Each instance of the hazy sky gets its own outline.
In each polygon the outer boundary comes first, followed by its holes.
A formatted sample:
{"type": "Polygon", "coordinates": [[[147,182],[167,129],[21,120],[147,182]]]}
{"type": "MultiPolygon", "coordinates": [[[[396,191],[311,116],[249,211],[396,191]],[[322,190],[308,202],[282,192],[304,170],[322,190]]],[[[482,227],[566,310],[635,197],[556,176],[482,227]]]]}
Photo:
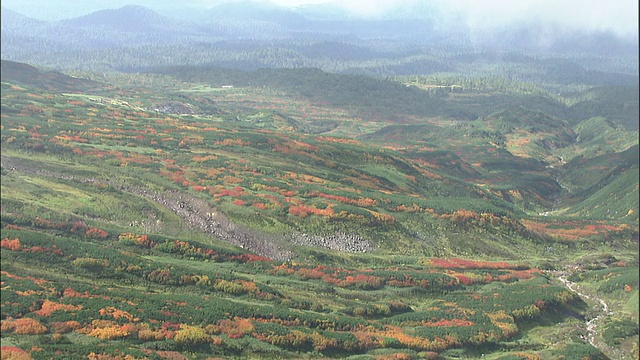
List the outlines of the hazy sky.
{"type": "MultiPolygon", "coordinates": [[[[638,34],[638,0],[270,0],[271,3],[292,7],[308,4],[328,4],[345,8],[362,16],[378,16],[386,12],[403,7],[430,3],[446,7],[450,10],[460,12],[471,25],[484,26],[500,25],[505,23],[538,21],[544,19],[570,26],[586,27],[591,29],[610,30],[620,34],[638,34]]],[[[103,8],[117,8],[129,4],[137,4],[156,9],[169,9],[181,6],[209,8],[229,0],[183,0],[179,2],[172,0],[1,0],[2,5],[26,15],[42,19],[57,19],[79,16],[103,8]]]]}

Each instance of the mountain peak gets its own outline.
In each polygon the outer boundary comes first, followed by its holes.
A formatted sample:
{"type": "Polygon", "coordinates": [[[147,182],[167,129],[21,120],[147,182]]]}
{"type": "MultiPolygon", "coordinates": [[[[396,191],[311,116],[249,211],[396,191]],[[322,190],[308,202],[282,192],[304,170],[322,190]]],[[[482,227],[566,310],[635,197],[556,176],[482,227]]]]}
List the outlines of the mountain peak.
{"type": "Polygon", "coordinates": [[[1,16],[2,29],[8,28],[25,26],[23,27],[31,27],[39,25],[44,24],[44,22],[27,16],[20,13],[12,10],[5,7],[2,7],[0,12],[1,16]]]}
{"type": "Polygon", "coordinates": [[[117,9],[110,9],[100,10],[87,15],[65,21],[68,25],[85,26],[104,26],[123,31],[140,32],[157,31],[166,28],[169,23],[174,21],[161,15],[153,10],[139,5],[127,5],[117,9]]]}

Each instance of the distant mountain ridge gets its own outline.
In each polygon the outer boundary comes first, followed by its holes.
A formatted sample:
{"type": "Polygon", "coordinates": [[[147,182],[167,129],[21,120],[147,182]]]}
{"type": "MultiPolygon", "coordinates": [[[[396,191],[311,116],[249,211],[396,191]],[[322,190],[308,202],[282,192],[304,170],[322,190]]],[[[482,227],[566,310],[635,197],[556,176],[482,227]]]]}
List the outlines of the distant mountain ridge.
{"type": "Polygon", "coordinates": [[[4,7],[2,7],[0,11],[1,16],[2,20],[0,24],[3,32],[6,30],[24,29],[31,28],[43,25],[48,22],[34,19],[17,12],[4,7]]]}
{"type": "Polygon", "coordinates": [[[175,31],[181,27],[187,28],[180,21],[163,16],[148,8],[135,5],[128,5],[118,9],[108,9],[95,12],[88,15],[68,20],[64,20],[59,23],[73,27],[93,27],[104,26],[118,31],[129,32],[168,32],[175,31]]]}
{"type": "MultiPolygon", "coordinates": [[[[370,75],[404,75],[459,71],[464,64],[451,57],[446,58],[446,63],[412,59],[408,57],[431,55],[443,60],[442,55],[454,54],[515,53],[534,57],[547,56],[576,59],[576,54],[593,54],[586,57],[590,62],[582,62],[585,71],[600,71],[589,75],[592,79],[601,78],[600,84],[631,82],[626,77],[638,77],[637,55],[632,51],[638,43],[604,33],[547,31],[541,40],[538,26],[526,25],[496,29],[479,34],[453,14],[426,11],[431,7],[425,5],[414,14],[397,14],[384,18],[365,19],[334,16],[322,6],[295,8],[291,9],[262,3],[242,2],[219,5],[208,10],[193,10],[191,16],[181,16],[182,20],[160,14],[148,7],[129,5],[116,9],[100,10],[87,15],[60,21],[38,21],[7,9],[2,10],[2,57],[9,60],[38,63],[60,69],[87,67],[97,70],[141,68],[160,65],[185,65],[184,60],[171,59],[179,52],[193,53],[191,64],[202,63],[199,57],[210,58],[209,63],[229,64],[247,61],[257,63],[257,67],[317,67],[331,72],[346,71],[357,72],[361,70],[370,75]],[[220,41],[260,42],[259,47],[270,54],[248,54],[242,51],[217,50],[206,47],[220,41]],[[307,51],[303,47],[324,41],[334,43],[335,47],[307,51]],[[354,45],[360,47],[362,56],[334,54],[354,45]],[[135,59],[125,52],[142,46],[149,52],[135,59]],[[614,73],[601,71],[605,65],[619,63],[614,73]],[[113,58],[95,53],[95,49],[108,49],[113,58]],[[325,52],[329,58],[340,62],[328,61],[323,56],[325,52]],[[125,60],[136,64],[116,64],[125,60]],[[176,45],[187,48],[177,50],[176,45]]],[[[544,65],[550,72],[522,72],[516,76],[553,76],[553,62],[544,65]]],[[[583,76],[584,71],[579,71],[575,76],[583,76]]],[[[576,81],[572,78],[556,81],[576,81]]],[[[559,64],[562,69],[568,65],[559,64]]]]}

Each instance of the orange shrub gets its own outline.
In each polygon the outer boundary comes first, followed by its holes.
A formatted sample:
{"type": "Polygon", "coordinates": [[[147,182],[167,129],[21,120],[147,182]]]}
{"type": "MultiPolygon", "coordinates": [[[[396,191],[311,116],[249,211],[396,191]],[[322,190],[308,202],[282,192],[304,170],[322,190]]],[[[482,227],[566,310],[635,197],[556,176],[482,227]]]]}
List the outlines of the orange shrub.
{"type": "Polygon", "coordinates": [[[144,324],[138,331],[137,335],[139,340],[146,341],[160,341],[165,339],[165,331],[157,330],[151,330],[148,325],[149,324],[144,324]]]}
{"type": "Polygon", "coordinates": [[[45,333],[48,331],[46,327],[39,322],[38,320],[30,318],[22,318],[18,319],[2,320],[1,332],[7,332],[13,330],[14,334],[27,335],[37,335],[45,333]]]}
{"type": "Polygon", "coordinates": [[[29,353],[19,348],[12,346],[2,346],[0,349],[0,360],[28,360],[32,359],[29,353]]]}
{"type": "Polygon", "coordinates": [[[254,331],[254,327],[252,323],[248,319],[238,318],[237,317],[232,320],[226,319],[219,321],[218,325],[222,333],[226,334],[229,338],[236,339],[240,338],[254,331]]]}
{"type": "Polygon", "coordinates": [[[409,354],[405,353],[397,353],[395,354],[391,354],[377,355],[374,360],[412,360],[413,358],[414,357],[409,354]]]}
{"type": "Polygon", "coordinates": [[[303,280],[316,279],[322,279],[322,278],[327,275],[319,269],[317,268],[311,269],[305,268],[301,268],[294,273],[303,279],[303,280]]]}
{"type": "Polygon", "coordinates": [[[234,205],[239,206],[244,206],[245,204],[245,202],[243,200],[239,199],[235,199],[233,202],[234,205]]]}
{"type": "Polygon", "coordinates": [[[252,206],[262,210],[265,210],[266,209],[266,205],[263,203],[256,203],[252,204],[252,206]]]}
{"type": "Polygon", "coordinates": [[[223,140],[214,142],[216,145],[225,146],[244,146],[251,145],[251,142],[246,142],[240,139],[235,139],[227,138],[223,140]]]}
{"type": "Polygon", "coordinates": [[[102,316],[109,315],[113,316],[114,319],[124,318],[128,320],[129,321],[134,321],[134,316],[129,313],[125,311],[117,309],[114,307],[107,307],[99,310],[99,314],[102,316]]]}
{"type": "Polygon", "coordinates": [[[82,309],[82,305],[76,305],[78,306],[57,303],[46,299],[43,303],[41,309],[34,312],[34,314],[47,317],[51,315],[54,311],[71,311],[78,310],[82,309]]]}
{"type": "Polygon", "coordinates": [[[17,251],[21,249],[21,245],[20,240],[16,238],[11,240],[7,238],[3,238],[5,239],[0,240],[0,247],[3,248],[13,251],[17,251]]]}

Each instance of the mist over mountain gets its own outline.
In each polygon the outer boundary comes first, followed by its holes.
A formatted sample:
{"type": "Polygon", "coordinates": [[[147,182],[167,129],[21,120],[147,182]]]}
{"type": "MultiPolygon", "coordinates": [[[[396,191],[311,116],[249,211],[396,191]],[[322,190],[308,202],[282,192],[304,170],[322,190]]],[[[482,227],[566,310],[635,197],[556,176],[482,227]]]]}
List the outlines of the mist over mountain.
{"type": "Polygon", "coordinates": [[[503,27],[526,23],[545,25],[554,24],[567,29],[581,29],[589,32],[595,30],[629,36],[637,38],[638,14],[638,2],[626,0],[605,4],[599,1],[587,1],[567,0],[560,3],[548,0],[524,0],[506,5],[499,0],[488,0],[481,3],[470,0],[449,0],[445,1],[423,0],[378,0],[341,2],[332,0],[186,0],[179,3],[162,1],[138,0],[134,2],[127,0],[112,0],[108,2],[93,0],[70,3],[65,0],[56,0],[44,2],[35,0],[4,0],[3,6],[34,18],[51,21],[79,17],[100,10],[118,8],[133,4],[150,8],[169,17],[185,19],[193,18],[194,13],[204,12],[217,7],[230,7],[252,9],[257,8],[283,11],[300,14],[307,18],[340,20],[351,19],[385,20],[396,19],[442,19],[444,24],[469,27],[476,31],[486,28],[503,27]]]}
{"type": "Polygon", "coordinates": [[[145,68],[162,65],[191,64],[255,64],[248,67],[315,67],[332,72],[353,71],[373,75],[426,74],[451,70],[461,71],[466,65],[455,60],[458,55],[495,54],[493,58],[507,57],[514,53],[535,58],[558,57],[579,63],[585,69],[598,71],[606,68],[624,76],[638,76],[637,41],[610,31],[568,28],[550,23],[507,24],[479,29],[457,11],[432,3],[416,3],[411,6],[394,8],[381,16],[356,16],[343,9],[326,4],[294,7],[284,7],[262,2],[221,3],[209,8],[183,7],[176,13],[180,19],[168,16],[167,4],[153,8],[161,8],[164,15],[150,7],[128,5],[115,9],[99,10],[86,15],[59,21],[36,20],[9,9],[2,10],[2,59],[44,64],[60,70],[65,68],[122,69],[145,68]],[[185,59],[180,53],[188,50],[192,55],[185,59]],[[135,47],[138,55],[124,54],[135,47]],[[90,53],[96,49],[104,49],[105,53],[90,53]],[[109,67],[98,65],[108,59],[109,67]],[[173,50],[166,46],[179,46],[173,50]]]}

